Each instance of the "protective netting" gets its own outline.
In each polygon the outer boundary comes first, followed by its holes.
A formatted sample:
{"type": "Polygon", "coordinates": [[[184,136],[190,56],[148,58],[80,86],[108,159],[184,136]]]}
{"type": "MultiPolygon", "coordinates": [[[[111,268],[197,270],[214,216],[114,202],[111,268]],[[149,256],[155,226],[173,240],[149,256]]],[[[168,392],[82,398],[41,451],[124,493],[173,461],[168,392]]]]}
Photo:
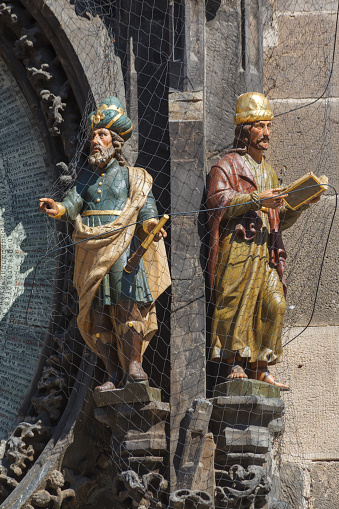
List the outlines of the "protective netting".
{"type": "MultiPolygon", "coordinates": [[[[168,507],[165,485],[146,486],[143,476],[154,471],[167,481],[183,474],[183,449],[194,458],[184,421],[188,405],[182,407],[181,401],[227,394],[213,392],[214,386],[227,380],[230,360],[240,366],[241,377],[271,365],[276,380],[292,387],[292,392],[281,393],[287,408],[285,439],[281,435],[281,409],[270,409],[277,428],[270,429],[273,447],[269,446],[266,411],[261,402],[256,411],[240,402],[229,408],[213,410],[205,432],[212,431],[215,444],[216,507],[249,507],[242,492],[248,478],[258,477],[246,496],[263,508],[276,464],[284,470],[284,484],[295,475],[295,464],[306,477],[308,456],[300,437],[299,400],[294,391],[297,358],[303,364],[305,344],[299,352],[300,334],[311,325],[336,325],[337,295],[327,261],[336,253],[330,236],[337,204],[335,184],[337,118],[335,49],[338,1],[237,1],[231,8],[228,2],[206,1],[205,55],[208,72],[203,90],[196,90],[186,73],[190,24],[198,23],[184,2],[121,2],[83,0],[71,2],[67,33],[76,32],[83,67],[91,68],[91,90],[80,126],[76,153],[70,164],[77,176],[66,186],[62,177],[38,192],[63,204],[66,213],[57,221],[44,215],[46,252],[29,270],[26,321],[38,350],[43,348],[45,333],[49,339],[42,351],[47,362],[30,416],[56,424],[80,370],[92,375],[91,389],[77,423],[90,438],[86,455],[101,451],[100,469],[116,480],[114,486],[116,496],[129,484],[124,473],[133,471],[149,505],[139,499],[140,507],[168,507]],[[237,157],[255,177],[254,188],[247,174],[240,201],[236,202],[236,185],[229,187],[232,174],[218,170],[208,181],[207,195],[201,184],[204,175],[233,147],[235,99],[241,92],[261,91],[269,98],[274,117],[266,163],[260,165],[243,152],[237,157]],[[288,185],[311,170],[316,176],[327,174],[330,185],[318,203],[302,207],[301,215],[281,205],[280,216],[286,253],[286,313],[281,267],[285,258],[277,239],[274,266],[269,249],[274,220],[267,209],[257,213],[264,204],[257,192],[288,185]],[[88,156],[95,144],[87,122],[108,96],[117,96],[134,125],[130,140],[118,139],[126,165],[103,161],[100,168],[88,164],[88,156]],[[168,213],[165,244],[173,278],[173,294],[166,277],[166,255],[158,247],[159,261],[155,262],[154,243],[130,274],[123,270],[127,262],[147,236],[148,221],[168,213]],[[134,387],[101,407],[98,401],[108,394],[93,390],[109,380],[117,386],[146,379],[161,392],[140,391],[134,387]],[[194,136],[188,139],[189,129],[177,133],[174,155],[171,122],[201,122],[206,136],[201,145],[194,136]],[[174,356],[182,366],[183,385],[171,383],[174,356]],[[169,115],[169,93],[192,94],[189,100],[180,97],[169,115]],[[51,393],[60,399],[56,410],[48,414],[45,400],[51,393]],[[154,179],[151,186],[144,174],[127,168],[145,168],[154,179]],[[205,97],[205,111],[191,108],[205,97]],[[85,341],[96,355],[84,357],[85,341]],[[170,312],[183,314],[175,327],[170,312]],[[177,409],[180,419],[170,421],[168,402],[173,415],[177,409]],[[220,238],[211,243],[215,221],[220,238]],[[189,387],[189,396],[181,395],[181,387],[189,387]],[[128,193],[134,197],[125,211],[128,193]],[[60,379],[59,388],[52,383],[57,375],[60,379]],[[80,214],[86,232],[75,217],[80,214]],[[74,270],[79,292],[73,286],[74,270]],[[80,308],[82,319],[76,327],[80,308]],[[155,319],[153,303],[157,295],[155,319]]],[[[190,488],[214,492],[213,475],[190,488]]],[[[253,387],[247,386],[238,396],[253,396],[253,387]]],[[[258,396],[278,396],[263,389],[258,396]]],[[[125,507],[131,507],[131,495],[126,494],[125,507]]],[[[15,405],[6,418],[15,419],[15,405]]]]}

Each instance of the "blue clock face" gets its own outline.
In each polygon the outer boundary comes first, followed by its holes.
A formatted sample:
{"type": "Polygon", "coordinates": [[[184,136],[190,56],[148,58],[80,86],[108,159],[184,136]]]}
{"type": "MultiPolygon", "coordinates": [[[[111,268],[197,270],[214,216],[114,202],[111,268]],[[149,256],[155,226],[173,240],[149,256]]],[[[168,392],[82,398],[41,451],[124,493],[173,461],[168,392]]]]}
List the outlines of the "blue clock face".
{"type": "Polygon", "coordinates": [[[26,312],[31,291],[35,266],[47,249],[49,243],[54,244],[55,240],[51,222],[44,216],[38,212],[38,198],[49,194],[52,182],[45,149],[38,129],[26,100],[17,83],[4,63],[0,59],[0,221],[1,255],[0,326],[0,438],[4,437],[14,419],[31,380],[46,332],[51,307],[53,288],[54,261],[50,258],[39,266],[28,312],[26,312]]]}

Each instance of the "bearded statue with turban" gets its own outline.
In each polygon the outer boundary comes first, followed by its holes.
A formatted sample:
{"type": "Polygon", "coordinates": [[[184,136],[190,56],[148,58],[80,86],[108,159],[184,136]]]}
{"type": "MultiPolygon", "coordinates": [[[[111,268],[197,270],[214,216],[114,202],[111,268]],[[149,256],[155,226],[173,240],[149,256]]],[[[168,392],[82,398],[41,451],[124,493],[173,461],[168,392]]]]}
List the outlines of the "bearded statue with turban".
{"type": "Polygon", "coordinates": [[[94,390],[101,392],[114,389],[118,383],[122,386],[127,382],[145,381],[148,377],[142,367],[142,356],[157,327],[155,300],[171,284],[163,239],[167,234],[162,228],[149,249],[136,267],[129,273],[124,270],[129,258],[138,248],[141,242],[158,222],[158,212],[152,192],[152,178],[144,169],[126,166],[122,154],[122,146],[132,133],[132,123],[126,114],[120,101],[115,97],[109,97],[87,118],[90,135],[90,167],[81,172],[75,185],[60,203],[48,198],[40,199],[40,211],[56,219],[73,221],[74,225],[75,259],[74,282],[79,298],[78,327],[86,343],[102,360],[108,374],[108,380],[94,390]]]}
{"type": "Polygon", "coordinates": [[[210,171],[207,204],[209,211],[210,242],[209,261],[209,278],[214,304],[214,311],[212,320],[211,359],[217,361],[224,361],[229,367],[228,379],[239,379],[250,378],[266,382],[288,391],[288,386],[275,380],[267,367],[282,360],[282,343],[281,336],[286,305],[284,274],[286,254],[282,240],[281,231],[291,226],[309,205],[305,205],[294,211],[284,204],[283,195],[275,171],[265,160],[264,153],[268,146],[273,115],[267,98],[259,93],[245,93],[238,98],[234,120],[236,126],[233,150],[229,151],[210,171]]]}

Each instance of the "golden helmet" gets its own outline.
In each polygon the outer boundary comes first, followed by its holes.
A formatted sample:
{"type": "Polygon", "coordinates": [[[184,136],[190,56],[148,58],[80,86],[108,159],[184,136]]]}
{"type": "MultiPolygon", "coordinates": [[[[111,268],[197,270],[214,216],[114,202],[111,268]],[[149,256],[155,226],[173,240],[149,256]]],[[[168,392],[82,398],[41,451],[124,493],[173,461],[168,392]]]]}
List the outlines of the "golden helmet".
{"type": "Polygon", "coordinates": [[[238,97],[236,105],[236,112],[234,117],[234,121],[235,125],[253,122],[259,120],[272,120],[274,116],[271,110],[268,99],[262,94],[257,92],[249,92],[243,94],[238,97]]]}

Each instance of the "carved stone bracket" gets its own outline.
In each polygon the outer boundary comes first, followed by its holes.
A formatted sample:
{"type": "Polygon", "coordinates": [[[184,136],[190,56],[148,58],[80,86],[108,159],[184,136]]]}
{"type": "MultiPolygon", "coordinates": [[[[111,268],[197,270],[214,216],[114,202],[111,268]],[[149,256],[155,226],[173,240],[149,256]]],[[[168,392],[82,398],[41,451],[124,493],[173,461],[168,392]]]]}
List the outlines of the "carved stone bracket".
{"type": "Polygon", "coordinates": [[[234,465],[225,471],[216,471],[216,508],[244,508],[249,507],[258,508],[263,507],[266,503],[266,496],[269,492],[271,488],[271,481],[267,475],[266,469],[255,465],[251,465],[246,469],[239,465],[234,465]]]}
{"type": "Polygon", "coordinates": [[[166,425],[169,415],[169,404],[160,401],[160,391],[150,387],[143,382],[127,384],[126,388],[108,392],[95,396],[96,405],[100,405],[94,412],[96,420],[110,427],[112,432],[111,441],[111,452],[117,472],[113,485],[114,500],[120,503],[120,507],[160,508],[168,506],[168,483],[164,476],[167,469],[168,457],[168,447],[166,425]],[[127,403],[122,403],[122,393],[126,396],[127,403]],[[116,403],[104,406],[109,401],[116,403]]]}
{"type": "Polygon", "coordinates": [[[115,478],[113,484],[113,495],[117,503],[125,504],[120,507],[130,507],[130,506],[148,509],[161,509],[168,506],[168,483],[162,475],[152,472],[141,477],[137,475],[135,471],[130,470],[119,473],[115,478]]]}
{"type": "Polygon", "coordinates": [[[211,509],[214,507],[213,500],[210,494],[203,491],[197,490],[196,491],[192,490],[180,489],[182,490],[177,490],[170,495],[169,504],[169,509],[188,509],[192,508],[207,509],[211,509]]]}
{"type": "Polygon", "coordinates": [[[35,422],[23,422],[18,425],[15,430],[6,441],[2,441],[0,450],[1,462],[1,472],[4,476],[1,483],[8,486],[7,490],[11,491],[17,484],[11,482],[9,476],[14,477],[16,481],[21,478],[27,471],[35,460],[38,454],[41,452],[51,435],[51,429],[43,424],[40,419],[35,422]]]}
{"type": "Polygon", "coordinates": [[[61,509],[63,503],[65,499],[75,497],[75,493],[73,489],[61,489],[64,485],[64,477],[62,473],[57,470],[53,470],[50,474],[46,480],[45,483],[44,489],[40,489],[34,493],[29,503],[25,505],[24,509],[29,509],[53,507],[53,509],[61,509]]]}
{"type": "Polygon", "coordinates": [[[169,413],[169,405],[160,401],[152,401],[147,404],[137,403],[111,405],[106,407],[97,408],[95,411],[95,418],[102,423],[108,425],[111,429],[112,433],[111,442],[111,452],[119,472],[130,470],[136,471],[138,475],[143,475],[151,471],[160,473],[167,461],[168,452],[167,445],[167,440],[165,428],[169,413]]]}
{"type": "Polygon", "coordinates": [[[40,507],[60,509],[66,500],[75,498],[76,494],[73,484],[79,485],[91,480],[83,478],[72,479],[67,471],[67,482],[59,469],[66,451],[74,439],[73,432],[75,423],[79,416],[89,384],[93,374],[93,357],[86,349],[82,357],[81,371],[82,375],[77,377],[74,389],[71,394],[62,418],[54,427],[51,421],[51,417],[45,408],[41,413],[41,419],[31,418],[31,423],[28,417],[16,427],[15,431],[7,441],[2,441],[0,448],[1,469],[0,474],[0,502],[4,508],[8,509],[13,507],[30,509],[40,507]],[[13,505],[20,498],[21,505],[13,505]],[[63,489],[65,482],[67,483],[65,489],[63,489]]]}
{"type": "Polygon", "coordinates": [[[18,21],[17,15],[13,12],[13,5],[9,3],[4,3],[0,4],[0,16],[3,16],[10,25],[15,25],[18,21]]]}
{"type": "MultiPolygon", "coordinates": [[[[272,397],[267,392],[267,397],[255,395],[232,395],[230,389],[225,383],[221,385],[214,392],[218,395],[211,399],[213,409],[210,424],[210,428],[213,433],[216,445],[215,462],[215,481],[216,485],[215,508],[249,508],[253,509],[267,506],[269,495],[272,489],[271,456],[271,437],[269,427],[271,422],[281,422],[284,411],[284,404],[282,400],[272,397]],[[222,395],[223,389],[227,395],[222,395]]],[[[252,381],[245,381],[246,387],[241,383],[237,382],[237,386],[240,385],[241,392],[246,389],[248,393],[269,390],[267,387],[251,384],[252,381]]],[[[235,391],[239,394],[239,387],[235,387],[235,391]]]]}
{"type": "MultiPolygon", "coordinates": [[[[31,407],[31,416],[26,416],[25,421],[20,423],[14,430],[7,440],[2,441],[0,449],[1,475],[0,480],[0,503],[4,501],[8,496],[18,485],[18,481],[27,473],[44,449],[53,432],[58,421],[62,415],[67,403],[67,395],[74,383],[73,372],[76,368],[76,359],[81,359],[81,346],[73,309],[67,329],[62,332],[56,332],[53,337],[54,345],[47,360],[43,359],[45,364],[42,369],[41,375],[37,382],[36,389],[30,399],[33,409],[31,407]]],[[[41,494],[41,503],[48,498],[46,494],[41,494]]],[[[71,309],[68,296],[66,309],[71,309]]],[[[55,493],[51,495],[60,498],[61,494],[55,493]]],[[[70,294],[65,289],[64,296],[70,294]]],[[[40,504],[38,496],[36,504],[40,504]]],[[[66,279],[63,284],[69,284],[66,279]]],[[[37,507],[48,507],[43,505],[37,507]]]]}

